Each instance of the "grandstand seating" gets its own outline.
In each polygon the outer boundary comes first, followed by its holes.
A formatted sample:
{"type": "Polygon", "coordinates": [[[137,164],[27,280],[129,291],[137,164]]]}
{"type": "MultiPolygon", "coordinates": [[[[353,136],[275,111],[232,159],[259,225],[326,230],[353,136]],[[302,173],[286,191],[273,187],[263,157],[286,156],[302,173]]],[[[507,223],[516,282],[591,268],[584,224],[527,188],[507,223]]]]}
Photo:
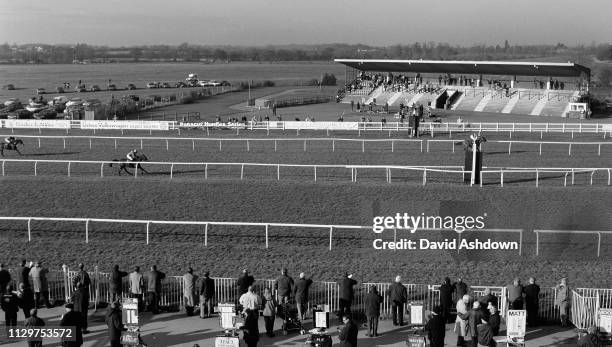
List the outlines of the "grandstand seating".
{"type": "Polygon", "coordinates": [[[536,96],[529,97],[525,96],[526,97],[520,97],[519,99],[513,108],[510,113],[515,114],[530,114],[537,104],[539,100],[540,99],[536,96]]]}
{"type": "Polygon", "coordinates": [[[539,115],[546,116],[558,116],[560,115],[565,116],[568,110],[570,100],[574,97],[578,97],[578,92],[576,92],[571,96],[567,95],[554,95],[557,93],[550,93],[546,104],[541,111],[539,115]]]}
{"type": "Polygon", "coordinates": [[[511,99],[508,97],[503,96],[498,93],[496,93],[488,102],[484,108],[483,107],[483,112],[500,113],[501,113],[504,108],[508,103],[511,99]]]}
{"type": "Polygon", "coordinates": [[[451,109],[466,111],[473,111],[480,101],[482,100],[483,96],[481,95],[476,95],[469,93],[463,93],[463,96],[451,109]]]}

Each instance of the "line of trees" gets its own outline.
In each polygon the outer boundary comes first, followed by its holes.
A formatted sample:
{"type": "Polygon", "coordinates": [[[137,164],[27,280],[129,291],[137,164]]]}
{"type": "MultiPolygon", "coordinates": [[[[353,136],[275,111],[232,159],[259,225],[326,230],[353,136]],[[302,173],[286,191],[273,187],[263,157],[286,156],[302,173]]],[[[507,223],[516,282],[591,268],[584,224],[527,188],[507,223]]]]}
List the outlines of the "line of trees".
{"type": "Polygon", "coordinates": [[[561,59],[579,62],[586,61],[585,56],[595,56],[601,60],[612,60],[612,45],[606,44],[568,47],[560,43],[553,45],[510,45],[507,40],[503,43],[493,45],[453,46],[446,43],[427,42],[379,47],[357,44],[292,45],[257,47],[229,46],[209,46],[184,43],[176,46],[160,45],[121,47],[96,46],[80,43],[73,45],[26,44],[20,45],[7,43],[0,45],[0,62],[9,63],[68,63],[84,61],[94,62],[137,61],[186,61],[190,62],[205,61],[209,62],[252,61],[270,62],[279,61],[328,61],[334,58],[395,59],[487,60],[522,59],[540,57],[552,57],[557,56],[561,59]]]}

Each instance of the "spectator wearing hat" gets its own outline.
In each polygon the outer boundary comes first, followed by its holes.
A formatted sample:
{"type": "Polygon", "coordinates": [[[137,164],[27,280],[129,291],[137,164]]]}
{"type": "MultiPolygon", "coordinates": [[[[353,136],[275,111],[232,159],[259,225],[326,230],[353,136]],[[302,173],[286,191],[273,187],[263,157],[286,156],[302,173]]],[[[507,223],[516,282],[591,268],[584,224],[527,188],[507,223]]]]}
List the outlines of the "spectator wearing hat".
{"type": "Polygon", "coordinates": [[[62,338],[62,347],[80,347],[83,343],[82,330],[83,318],[81,314],[74,311],[74,303],[67,303],[65,306],[65,312],[62,316],[60,320],[60,326],[65,327],[75,327],[75,341],[69,341],[65,339],[67,338],[62,338]]]}
{"type": "Polygon", "coordinates": [[[110,304],[110,307],[105,319],[108,329],[109,338],[111,347],[121,347],[121,332],[127,330],[123,325],[122,320],[122,314],[120,309],[118,303],[114,302],[110,304]]]}
{"type": "Polygon", "coordinates": [[[440,307],[442,311],[441,315],[447,322],[450,316],[450,312],[453,305],[453,301],[452,296],[453,288],[451,284],[451,281],[449,277],[445,277],[444,282],[439,288],[440,298],[440,307]]]}
{"type": "Polygon", "coordinates": [[[387,290],[387,294],[391,302],[393,325],[396,326],[401,326],[405,323],[403,322],[404,316],[404,307],[407,301],[407,290],[405,286],[401,283],[401,276],[397,275],[394,282],[387,290]]]}
{"type": "Polygon", "coordinates": [[[165,273],[158,271],[156,265],[153,265],[150,271],[147,276],[148,281],[147,292],[147,299],[149,306],[149,310],[154,314],[159,313],[159,304],[161,289],[161,282],[165,277],[165,273]]]}
{"type": "Polygon", "coordinates": [[[441,306],[435,306],[432,312],[432,316],[426,324],[425,327],[430,344],[431,347],[444,347],[446,317],[442,316],[443,310],[441,306]]]}
{"type": "Polygon", "coordinates": [[[305,315],[309,297],[309,289],[313,282],[312,279],[306,279],[305,273],[301,272],[299,276],[300,277],[295,283],[293,290],[293,294],[296,301],[299,319],[303,322],[305,315]]]}
{"type": "Polygon", "coordinates": [[[183,285],[184,291],[183,296],[184,300],[184,304],[187,316],[193,316],[194,309],[196,302],[196,297],[195,284],[197,280],[197,276],[193,275],[193,268],[189,267],[186,274],[183,277],[183,285]]]}
{"type": "Polygon", "coordinates": [[[140,311],[143,306],[143,301],[144,279],[139,266],[136,266],[133,272],[129,274],[130,296],[132,298],[136,298],[138,301],[138,307],[140,311]]]}
{"type": "Polygon", "coordinates": [[[214,284],[214,280],[209,277],[210,273],[206,271],[202,280],[200,292],[200,318],[206,318],[211,316],[213,308],[213,302],[215,291],[214,284]]]}
{"type": "Polygon", "coordinates": [[[4,264],[0,262],[0,296],[4,294],[8,284],[11,282],[11,277],[10,272],[6,269],[4,264]]]}
{"type": "Polygon", "coordinates": [[[5,288],[4,292],[1,297],[0,307],[5,313],[5,323],[6,327],[17,327],[17,314],[19,310],[19,299],[17,295],[13,290],[13,286],[11,284],[7,284],[5,288]]]}
{"type": "Polygon", "coordinates": [[[120,271],[118,265],[114,265],[111,275],[110,289],[112,296],[112,302],[119,301],[122,297],[122,289],[123,291],[122,279],[128,275],[128,272],[120,271]]]}
{"type": "Polygon", "coordinates": [[[238,278],[237,282],[238,292],[239,295],[245,294],[248,290],[248,289],[255,281],[254,277],[250,275],[247,269],[242,270],[242,276],[238,278]]]}
{"type": "Polygon", "coordinates": [[[88,325],[87,318],[87,314],[89,306],[89,287],[91,283],[90,278],[88,274],[84,269],[84,265],[85,264],[81,263],[78,265],[79,271],[73,280],[74,288],[75,286],[74,299],[74,311],[80,312],[83,317],[82,324],[83,334],[90,333],[87,329],[88,325]]]}
{"type": "Polygon", "coordinates": [[[51,304],[49,301],[49,296],[48,283],[47,278],[48,270],[42,266],[42,262],[36,262],[34,267],[32,267],[29,274],[32,278],[32,281],[35,298],[35,308],[39,308],[39,305],[42,297],[44,303],[47,308],[51,308],[51,304]]]}
{"type": "Polygon", "coordinates": [[[522,310],[524,305],[523,296],[523,287],[520,282],[520,278],[515,278],[512,284],[507,286],[507,296],[509,307],[513,310],[522,310]]]}
{"type": "Polygon", "coordinates": [[[277,292],[277,296],[280,303],[288,303],[291,295],[292,289],[294,285],[294,280],[288,275],[288,271],[285,267],[281,271],[281,276],[276,279],[275,285],[275,289],[277,292]]]}
{"type": "Polygon", "coordinates": [[[527,326],[536,326],[538,322],[539,297],[540,289],[539,285],[535,284],[535,278],[530,276],[529,280],[529,284],[524,288],[526,308],[527,312],[527,326]]]}
{"type": "Polygon", "coordinates": [[[23,283],[19,283],[19,289],[17,293],[17,297],[19,298],[19,307],[21,307],[23,311],[25,318],[30,318],[30,310],[35,307],[34,296],[31,287],[27,286],[23,283]]]}
{"type": "Polygon", "coordinates": [[[380,306],[383,301],[383,297],[379,293],[376,286],[372,285],[368,294],[365,299],[366,312],[368,327],[368,332],[365,336],[374,337],[378,336],[378,322],[380,318],[380,306]]]}
{"type": "Polygon", "coordinates": [[[353,274],[346,273],[340,281],[339,306],[339,310],[338,317],[342,317],[342,315],[346,314],[350,315],[351,311],[350,307],[354,296],[354,286],[358,282],[352,278],[353,274]]]}
{"type": "MultiPolygon", "coordinates": [[[[37,316],[37,310],[38,309],[34,308],[30,310],[30,317],[25,320],[24,325],[26,329],[45,326],[45,324],[43,320],[37,316]]],[[[28,337],[27,341],[28,343],[28,347],[42,347],[42,337],[28,337]]]]}

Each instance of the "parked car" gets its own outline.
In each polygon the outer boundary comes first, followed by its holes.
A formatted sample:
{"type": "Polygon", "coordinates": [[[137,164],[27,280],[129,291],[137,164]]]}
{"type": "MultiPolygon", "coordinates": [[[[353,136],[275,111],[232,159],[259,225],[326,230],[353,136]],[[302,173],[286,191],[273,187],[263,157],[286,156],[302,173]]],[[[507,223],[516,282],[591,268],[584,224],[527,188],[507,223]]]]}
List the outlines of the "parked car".
{"type": "Polygon", "coordinates": [[[57,112],[54,108],[45,108],[40,111],[33,114],[34,119],[51,119],[56,118],[58,113],[57,112]]]}
{"type": "Polygon", "coordinates": [[[185,83],[181,81],[180,81],[174,85],[176,86],[174,87],[179,88],[184,88],[189,86],[185,83]]]}
{"type": "Polygon", "coordinates": [[[135,84],[130,83],[127,85],[127,89],[130,90],[134,90],[138,88],[134,85],[135,84]]]}
{"type": "Polygon", "coordinates": [[[207,80],[200,80],[199,82],[198,80],[198,85],[204,87],[208,86],[209,81],[207,80]]]}
{"type": "Polygon", "coordinates": [[[81,92],[86,92],[87,90],[86,86],[84,84],[80,84],[82,85],[79,85],[75,87],[75,91],[80,93],[81,92]]]}
{"type": "Polygon", "coordinates": [[[64,93],[65,91],[63,87],[59,86],[57,87],[56,88],[56,93],[64,93]]]}
{"type": "Polygon", "coordinates": [[[92,85],[90,89],[90,91],[94,92],[101,91],[101,88],[97,85],[92,85]]]}
{"type": "Polygon", "coordinates": [[[158,88],[159,87],[159,83],[157,82],[150,82],[146,84],[146,87],[150,89],[158,88]]]}
{"type": "Polygon", "coordinates": [[[161,88],[171,88],[173,87],[169,84],[171,83],[165,82],[164,82],[161,84],[161,88]]]}
{"type": "Polygon", "coordinates": [[[110,84],[107,86],[107,90],[112,91],[116,91],[117,89],[116,85],[114,84],[110,84]]]}
{"type": "Polygon", "coordinates": [[[45,94],[46,92],[45,88],[37,88],[37,94],[45,94]]]}
{"type": "Polygon", "coordinates": [[[4,85],[3,88],[3,89],[10,90],[15,90],[15,86],[12,84],[6,84],[8,85],[4,85]]]}

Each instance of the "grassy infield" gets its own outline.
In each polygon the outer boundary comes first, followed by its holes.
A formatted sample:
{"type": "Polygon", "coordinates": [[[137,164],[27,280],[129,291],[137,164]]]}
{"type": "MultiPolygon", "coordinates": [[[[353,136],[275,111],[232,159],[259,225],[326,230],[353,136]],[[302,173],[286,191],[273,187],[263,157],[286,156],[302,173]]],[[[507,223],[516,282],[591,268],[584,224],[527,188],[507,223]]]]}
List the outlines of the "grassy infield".
{"type": "MultiPolygon", "coordinates": [[[[3,261],[14,264],[24,256],[28,259],[44,259],[49,266],[70,265],[83,261],[107,271],[116,263],[125,268],[156,263],[169,273],[178,273],[191,265],[199,272],[210,269],[214,276],[236,276],[240,267],[249,266],[257,278],[271,278],[285,265],[293,274],[304,270],[318,280],[333,280],[346,270],[355,271],[359,280],[388,281],[399,272],[411,283],[437,283],[445,276],[463,276],[471,284],[505,284],[517,275],[523,278],[534,275],[544,284],[551,285],[565,275],[576,286],[610,287],[609,270],[611,263],[612,239],[603,237],[601,259],[595,257],[596,237],[547,236],[542,240],[540,257],[535,257],[535,229],[609,230],[612,220],[609,210],[612,200],[603,175],[594,181],[600,186],[587,186],[585,177],[578,178],[578,187],[562,188],[563,178],[555,174],[541,181],[541,187],[537,190],[531,177],[515,177],[512,183],[500,189],[492,178],[484,188],[436,183],[422,187],[419,175],[394,173],[394,184],[385,183],[384,172],[361,172],[358,184],[350,183],[349,171],[319,172],[319,182],[313,184],[311,170],[294,169],[283,171],[281,182],[275,182],[275,170],[247,169],[244,181],[239,181],[239,169],[210,169],[210,181],[204,181],[202,169],[195,167],[179,168],[173,181],[169,181],[168,168],[147,167],[155,174],[143,178],[117,177],[107,167],[105,179],[96,178],[98,167],[73,166],[71,178],[63,177],[65,166],[39,165],[41,177],[33,178],[31,166],[7,164],[8,177],[2,179],[1,195],[11,202],[0,207],[0,216],[44,216],[180,220],[350,224],[371,225],[373,216],[400,213],[435,215],[486,215],[486,226],[490,228],[525,228],[523,256],[511,251],[467,251],[457,254],[453,251],[377,251],[372,248],[374,232],[366,230],[358,232],[334,231],[333,251],[328,251],[328,230],[270,229],[270,249],[265,249],[263,228],[211,228],[208,247],[203,247],[203,228],[153,226],[150,246],[144,244],[144,226],[91,224],[90,244],[84,244],[84,226],[35,222],[34,242],[26,243],[25,223],[2,223],[1,247],[5,250],[3,261]]],[[[218,152],[218,143],[200,144],[193,152],[190,141],[179,145],[172,141],[168,152],[163,142],[145,141],[145,152],[156,161],[201,161],[341,164],[461,165],[462,153],[460,145],[455,154],[439,145],[430,153],[421,153],[417,145],[398,145],[394,153],[382,145],[367,145],[365,154],[361,152],[361,144],[341,144],[332,153],[328,144],[308,144],[308,152],[303,152],[302,143],[284,144],[274,153],[272,143],[252,145],[251,152],[246,152],[244,143],[224,143],[222,152],[218,152]]],[[[488,143],[485,166],[534,166],[611,167],[610,147],[598,157],[594,148],[576,149],[570,158],[565,149],[549,147],[540,158],[536,146],[514,147],[518,152],[508,156],[503,146],[488,143]]],[[[100,160],[122,157],[129,148],[140,143],[124,140],[116,152],[111,141],[97,142],[91,151],[86,141],[70,140],[65,150],[60,141],[43,140],[44,148],[26,147],[26,158],[100,160]]],[[[451,233],[421,232],[412,237],[437,240],[455,236],[451,233]]],[[[494,240],[517,240],[517,235],[495,234],[494,240]]],[[[433,176],[432,181],[449,181],[450,176],[433,176]]],[[[548,136],[552,139],[569,140],[568,135],[548,136]]],[[[486,238],[484,233],[473,233],[471,237],[486,238]]],[[[576,140],[585,141],[595,139],[584,135],[576,140]]],[[[385,232],[383,238],[393,238],[392,233],[385,232]]],[[[490,139],[506,137],[494,134],[490,139]]]]}

